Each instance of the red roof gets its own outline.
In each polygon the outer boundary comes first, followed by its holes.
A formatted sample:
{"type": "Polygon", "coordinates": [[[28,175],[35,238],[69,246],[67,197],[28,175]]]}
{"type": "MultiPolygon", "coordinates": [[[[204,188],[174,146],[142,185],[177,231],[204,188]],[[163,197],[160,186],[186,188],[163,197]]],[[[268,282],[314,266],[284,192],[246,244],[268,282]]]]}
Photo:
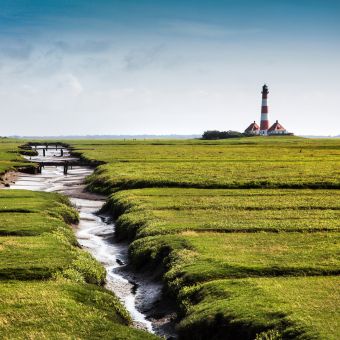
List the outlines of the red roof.
{"type": "Polygon", "coordinates": [[[246,128],[245,133],[249,133],[259,131],[260,129],[260,127],[256,124],[255,120],[253,123],[249,125],[247,129],[246,128]]]}
{"type": "Polygon", "coordinates": [[[268,130],[268,132],[277,131],[286,131],[286,130],[277,120],[268,130]]]}

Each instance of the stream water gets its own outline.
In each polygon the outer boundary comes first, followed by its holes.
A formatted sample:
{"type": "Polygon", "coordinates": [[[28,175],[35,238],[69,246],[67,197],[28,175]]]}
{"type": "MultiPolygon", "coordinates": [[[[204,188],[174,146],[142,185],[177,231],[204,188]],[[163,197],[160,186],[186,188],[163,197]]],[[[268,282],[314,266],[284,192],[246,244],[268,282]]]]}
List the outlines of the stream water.
{"type": "MultiPolygon", "coordinates": [[[[79,244],[93,255],[107,270],[106,287],[117,295],[131,315],[135,327],[169,338],[176,338],[171,315],[154,316],[158,311],[154,309],[160,301],[162,287],[161,283],[134,272],[129,268],[128,251],[128,244],[116,241],[114,235],[115,226],[109,216],[96,213],[105,202],[105,197],[89,193],[84,191],[84,178],[94,172],[92,168],[81,166],[74,166],[68,170],[68,174],[64,176],[62,164],[61,166],[47,166],[43,168],[41,174],[20,174],[15,183],[11,185],[10,189],[24,189],[49,192],[57,192],[67,195],[73,204],[79,211],[80,221],[75,230],[79,244]]],[[[61,151],[55,147],[49,146],[44,157],[42,147],[38,147],[38,156],[27,158],[37,162],[61,162],[74,160],[68,150],[63,149],[63,153],[61,157],[61,151]]]]}

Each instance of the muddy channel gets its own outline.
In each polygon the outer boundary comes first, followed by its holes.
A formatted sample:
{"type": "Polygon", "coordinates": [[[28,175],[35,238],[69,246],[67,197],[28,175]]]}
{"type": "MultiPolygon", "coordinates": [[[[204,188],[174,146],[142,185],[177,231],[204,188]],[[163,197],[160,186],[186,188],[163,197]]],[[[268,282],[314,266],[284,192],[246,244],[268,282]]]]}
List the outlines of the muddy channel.
{"type": "MultiPolygon", "coordinates": [[[[65,194],[79,211],[80,221],[75,227],[75,231],[79,244],[88,251],[105,267],[107,274],[105,287],[116,294],[129,312],[133,320],[134,326],[167,338],[176,339],[173,320],[175,316],[171,309],[167,310],[166,302],[162,299],[162,286],[161,282],[154,280],[150,274],[143,274],[133,271],[129,265],[128,252],[128,244],[116,241],[114,236],[115,226],[110,216],[97,213],[105,202],[105,197],[86,192],[84,183],[85,177],[93,173],[93,168],[82,166],[69,167],[67,175],[64,174],[63,164],[59,165],[45,166],[40,174],[19,174],[14,184],[10,185],[10,189],[24,189],[37,191],[54,192],[65,194]]],[[[62,152],[54,146],[49,146],[43,157],[43,146],[38,146],[37,150],[40,155],[27,158],[35,162],[58,162],[62,163],[66,160],[75,160],[65,148],[62,152]]]]}

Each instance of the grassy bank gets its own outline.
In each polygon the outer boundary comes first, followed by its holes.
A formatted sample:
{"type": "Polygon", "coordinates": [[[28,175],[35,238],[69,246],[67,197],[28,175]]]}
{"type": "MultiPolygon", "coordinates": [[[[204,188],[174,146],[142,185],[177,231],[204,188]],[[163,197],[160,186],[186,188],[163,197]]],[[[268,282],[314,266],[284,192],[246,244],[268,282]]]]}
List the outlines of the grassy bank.
{"type": "Polygon", "coordinates": [[[0,334],[2,339],[133,339],[157,339],[151,335],[127,326],[129,318],[116,297],[111,293],[95,285],[83,284],[68,280],[59,279],[44,281],[0,281],[0,334]]]}
{"type": "Polygon", "coordinates": [[[339,224],[340,140],[310,140],[293,137],[283,138],[254,138],[219,141],[73,141],[73,148],[85,158],[104,162],[88,180],[89,189],[112,194],[106,207],[117,219],[117,236],[131,240],[130,255],[136,268],[161,269],[166,291],[177,301],[180,313],[179,335],[184,339],[312,339],[336,339],[339,332],[338,288],[340,265],[338,258],[339,242],[339,224]]]}
{"type": "Polygon", "coordinates": [[[108,204],[109,209],[117,216],[123,211],[124,215],[117,220],[117,232],[124,237],[138,237],[181,232],[186,231],[239,232],[278,231],[304,231],[339,230],[340,224],[340,192],[336,190],[314,190],[270,189],[228,190],[216,189],[180,189],[170,188],[154,189],[148,189],[126,190],[112,195],[108,204]]]}
{"type": "Polygon", "coordinates": [[[30,153],[29,151],[18,148],[24,143],[21,141],[12,139],[4,138],[0,138],[0,185],[1,183],[1,178],[4,174],[6,172],[10,170],[14,170],[19,168],[30,167],[30,166],[20,155],[20,153],[26,153],[26,152],[30,153]]]}
{"type": "Polygon", "coordinates": [[[98,167],[94,175],[89,178],[90,190],[108,193],[116,190],[149,187],[185,187],[208,188],[259,188],[263,187],[272,188],[340,188],[340,174],[338,164],[340,154],[339,145],[339,140],[320,140],[304,139],[296,137],[262,137],[214,141],[203,141],[199,140],[179,141],[71,141],[73,148],[84,157],[89,160],[95,160],[107,163],[98,167]]]}
{"type": "Polygon", "coordinates": [[[331,276],[321,277],[278,277],[218,280],[205,283],[190,289],[182,289],[182,298],[194,299],[197,303],[188,305],[186,311],[186,318],[181,322],[180,326],[183,338],[190,339],[194,337],[198,339],[256,339],[286,339],[337,339],[339,332],[339,288],[340,278],[331,276]]]}
{"type": "Polygon", "coordinates": [[[181,309],[182,321],[179,326],[181,338],[190,339],[194,333],[196,339],[222,339],[226,333],[231,338],[254,339],[256,335],[273,328],[284,338],[312,338],[335,339],[338,331],[338,315],[333,319],[328,320],[329,314],[317,313],[318,305],[325,309],[334,310],[340,293],[335,289],[336,276],[340,274],[340,263],[338,258],[340,229],[338,190],[287,190],[283,189],[219,190],[170,188],[156,189],[123,190],[112,195],[107,206],[116,216],[118,236],[134,239],[130,247],[131,259],[137,268],[156,268],[160,266],[164,269],[163,277],[168,294],[175,297],[181,309]],[[263,288],[260,282],[267,282],[266,287],[293,282],[302,290],[295,296],[297,288],[286,294],[284,289],[280,292],[274,288],[270,291],[263,288]],[[302,286],[315,283],[314,289],[320,289],[322,281],[325,286],[330,285],[329,294],[319,292],[311,293],[313,285],[305,296],[302,286]],[[325,319],[329,325],[330,329],[323,329],[325,319]],[[305,306],[300,305],[300,300],[304,300],[305,306]]]}
{"type": "Polygon", "coordinates": [[[139,339],[156,338],[149,334],[127,326],[131,323],[130,316],[115,296],[101,287],[106,275],[104,268],[88,253],[79,248],[73,232],[68,223],[75,223],[78,219],[77,213],[66,198],[57,194],[19,190],[0,190],[0,334],[3,339],[25,338],[36,339],[65,338],[86,338],[139,339]]]}

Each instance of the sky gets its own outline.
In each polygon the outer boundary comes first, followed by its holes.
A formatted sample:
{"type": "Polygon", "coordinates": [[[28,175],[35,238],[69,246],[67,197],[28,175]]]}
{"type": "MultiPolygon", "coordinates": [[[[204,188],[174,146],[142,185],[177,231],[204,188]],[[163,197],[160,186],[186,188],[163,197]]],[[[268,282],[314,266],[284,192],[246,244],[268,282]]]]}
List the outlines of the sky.
{"type": "Polygon", "coordinates": [[[340,135],[340,0],[105,0],[0,0],[0,135],[45,135],[144,134],[200,134],[206,130],[244,130],[251,122],[260,120],[261,88],[265,82],[269,87],[269,119],[272,124],[278,119],[286,129],[297,134],[340,135]]]}

